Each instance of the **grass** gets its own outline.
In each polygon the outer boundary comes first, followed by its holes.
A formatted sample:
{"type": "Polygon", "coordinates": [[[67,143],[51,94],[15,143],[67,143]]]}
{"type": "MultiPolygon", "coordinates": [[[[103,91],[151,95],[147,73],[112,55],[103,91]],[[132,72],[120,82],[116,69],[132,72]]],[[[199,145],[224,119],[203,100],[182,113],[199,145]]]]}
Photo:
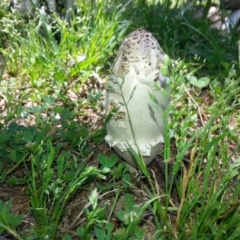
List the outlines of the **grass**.
{"type": "MultiPolygon", "coordinates": [[[[7,1],[0,3],[0,52],[4,57],[0,69],[0,182],[0,234],[10,235],[16,239],[135,239],[238,239],[240,235],[239,183],[240,121],[239,115],[240,95],[238,31],[227,34],[209,29],[209,22],[203,19],[196,20],[190,12],[180,13],[185,3],[179,2],[174,6],[168,1],[149,1],[137,0],[124,4],[120,1],[99,1],[94,5],[87,2],[77,1],[78,10],[72,26],[68,26],[55,15],[52,23],[39,15],[33,20],[27,21],[7,13],[7,1]],[[127,33],[139,27],[144,27],[155,35],[164,50],[172,60],[167,70],[171,78],[172,100],[170,112],[171,122],[168,127],[175,131],[172,140],[166,135],[164,150],[159,154],[165,165],[164,173],[159,173],[152,163],[149,167],[140,164],[142,176],[130,174],[124,163],[104,143],[105,131],[101,100],[105,90],[103,83],[110,72],[110,68],[119,45],[127,33]]],[[[136,158],[141,164],[141,159],[136,153],[136,158]]]]}

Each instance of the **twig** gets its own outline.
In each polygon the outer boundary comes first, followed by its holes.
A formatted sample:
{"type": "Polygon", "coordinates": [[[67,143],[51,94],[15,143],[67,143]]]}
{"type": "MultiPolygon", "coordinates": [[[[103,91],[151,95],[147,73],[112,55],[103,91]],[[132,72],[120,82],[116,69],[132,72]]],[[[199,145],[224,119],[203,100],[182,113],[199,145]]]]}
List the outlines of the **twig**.
{"type": "Polygon", "coordinates": [[[181,200],[177,215],[176,224],[176,226],[177,230],[178,230],[180,222],[180,218],[184,203],[186,200],[186,195],[187,189],[189,182],[189,180],[191,176],[193,169],[193,168],[195,157],[196,151],[197,153],[196,147],[194,147],[191,152],[190,161],[190,165],[188,169],[187,169],[185,165],[183,164],[184,171],[182,187],[181,200]]]}
{"type": "Polygon", "coordinates": [[[0,92],[0,97],[1,95],[3,99],[8,103],[8,101],[5,95],[2,94],[2,92],[0,92]]]}
{"type": "MultiPolygon", "coordinates": [[[[155,174],[155,173],[152,169],[151,171],[153,176],[155,186],[156,192],[156,193],[159,197],[160,195],[159,189],[160,190],[155,174]]],[[[161,203],[159,198],[159,200],[160,205],[161,203]]]]}
{"type": "Polygon", "coordinates": [[[30,201],[28,199],[28,201],[17,207],[12,210],[12,212],[14,212],[19,209],[20,209],[24,206],[28,204],[30,201]]]}
{"type": "Polygon", "coordinates": [[[184,89],[190,98],[196,105],[198,109],[198,111],[203,128],[204,126],[205,128],[205,124],[203,120],[202,115],[204,115],[204,116],[207,120],[207,116],[206,115],[200,107],[199,105],[194,99],[184,85],[184,89]]]}

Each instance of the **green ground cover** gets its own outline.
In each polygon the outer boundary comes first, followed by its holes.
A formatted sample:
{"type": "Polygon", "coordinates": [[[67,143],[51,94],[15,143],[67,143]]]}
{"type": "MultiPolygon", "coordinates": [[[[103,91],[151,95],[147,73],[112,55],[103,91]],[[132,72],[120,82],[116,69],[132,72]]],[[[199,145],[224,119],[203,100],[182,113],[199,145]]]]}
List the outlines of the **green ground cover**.
{"type": "Polygon", "coordinates": [[[240,121],[239,34],[236,28],[230,33],[210,29],[210,22],[204,18],[196,20],[193,9],[182,14],[185,2],[155,1],[134,0],[129,2],[114,0],[107,1],[76,1],[77,11],[70,27],[55,15],[52,22],[37,13],[34,19],[27,20],[19,16],[8,13],[7,1],[0,2],[0,195],[0,235],[10,239],[88,239],[110,240],[124,239],[240,239],[240,186],[239,182],[240,156],[240,121]],[[165,166],[162,172],[153,162],[149,167],[140,166],[141,170],[138,174],[130,174],[124,163],[104,142],[106,117],[102,105],[105,92],[105,87],[112,64],[120,43],[128,33],[142,26],[154,34],[163,49],[169,56],[171,60],[166,70],[171,80],[171,122],[168,127],[175,131],[172,139],[166,136],[164,148],[158,155],[165,166]]]}

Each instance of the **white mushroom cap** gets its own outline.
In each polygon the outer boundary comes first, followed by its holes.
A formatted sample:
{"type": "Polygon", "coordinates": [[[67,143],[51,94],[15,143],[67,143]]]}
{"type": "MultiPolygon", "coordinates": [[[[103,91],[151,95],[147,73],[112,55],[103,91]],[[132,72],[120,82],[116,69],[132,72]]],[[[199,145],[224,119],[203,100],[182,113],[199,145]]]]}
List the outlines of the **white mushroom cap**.
{"type": "MultiPolygon", "coordinates": [[[[229,31],[238,25],[239,25],[240,19],[240,8],[239,10],[233,11],[229,17],[225,19],[225,20],[222,26],[222,30],[226,30],[229,31]]],[[[240,30],[240,27],[238,27],[238,30],[240,30]]]]}
{"type": "Polygon", "coordinates": [[[221,16],[219,12],[219,9],[215,6],[211,6],[209,9],[208,13],[207,18],[211,20],[211,22],[214,22],[211,25],[211,29],[221,29],[222,27],[222,23],[221,16]]]}
{"type": "Polygon", "coordinates": [[[127,36],[121,45],[113,66],[113,79],[110,83],[112,90],[109,90],[106,101],[106,112],[109,113],[114,106],[117,110],[117,117],[113,117],[107,124],[107,135],[105,139],[109,146],[114,148],[119,155],[133,167],[138,167],[129,147],[129,145],[142,156],[147,166],[159,152],[164,141],[165,111],[170,106],[170,97],[169,78],[160,73],[161,66],[164,62],[165,54],[152,34],[143,29],[138,29],[127,36]],[[133,128],[133,132],[130,123],[130,118],[133,128]],[[127,101],[127,106],[122,104],[127,101]],[[153,87],[157,84],[158,88],[153,87]]]}
{"type": "Polygon", "coordinates": [[[12,5],[11,9],[13,13],[19,13],[25,15],[29,15],[33,9],[34,7],[34,5],[32,1],[30,0],[11,0],[11,7],[12,5]]]}

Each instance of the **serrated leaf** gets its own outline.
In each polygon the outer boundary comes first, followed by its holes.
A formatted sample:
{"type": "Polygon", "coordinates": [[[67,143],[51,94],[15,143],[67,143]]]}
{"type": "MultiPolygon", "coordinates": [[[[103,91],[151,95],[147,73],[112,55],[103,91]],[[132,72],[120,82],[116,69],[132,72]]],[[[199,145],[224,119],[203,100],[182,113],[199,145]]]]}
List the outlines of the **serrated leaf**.
{"type": "Polygon", "coordinates": [[[135,236],[139,239],[143,239],[144,238],[145,230],[144,229],[137,226],[134,230],[134,232],[135,236]]]}
{"type": "Polygon", "coordinates": [[[109,222],[110,223],[107,223],[105,227],[108,233],[110,233],[114,230],[114,226],[113,223],[109,222]]]}
{"type": "Polygon", "coordinates": [[[66,235],[68,236],[64,236],[63,239],[64,240],[71,240],[72,239],[70,235],[66,235]]]}
{"type": "Polygon", "coordinates": [[[121,210],[119,210],[116,214],[117,218],[121,221],[125,223],[126,219],[125,217],[127,213],[127,211],[121,210]]]}
{"type": "Polygon", "coordinates": [[[114,166],[118,161],[118,158],[116,154],[115,154],[111,156],[108,161],[108,167],[110,168],[114,166]]]}
{"type": "Polygon", "coordinates": [[[96,236],[98,240],[103,240],[107,239],[107,235],[103,227],[99,225],[97,225],[94,227],[94,231],[96,236]]]}
{"type": "Polygon", "coordinates": [[[98,162],[105,167],[109,166],[108,165],[108,160],[106,156],[101,154],[100,154],[96,157],[98,158],[98,162]]]}
{"type": "Polygon", "coordinates": [[[78,229],[77,227],[77,234],[79,237],[83,237],[84,235],[84,228],[83,227],[79,227],[78,229]]]}
{"type": "Polygon", "coordinates": [[[126,203],[126,209],[129,210],[134,210],[135,203],[132,195],[130,194],[125,194],[124,197],[124,199],[126,203]]]}
{"type": "Polygon", "coordinates": [[[29,131],[24,131],[24,135],[23,135],[25,143],[26,142],[32,142],[34,138],[34,135],[29,131]]]}

